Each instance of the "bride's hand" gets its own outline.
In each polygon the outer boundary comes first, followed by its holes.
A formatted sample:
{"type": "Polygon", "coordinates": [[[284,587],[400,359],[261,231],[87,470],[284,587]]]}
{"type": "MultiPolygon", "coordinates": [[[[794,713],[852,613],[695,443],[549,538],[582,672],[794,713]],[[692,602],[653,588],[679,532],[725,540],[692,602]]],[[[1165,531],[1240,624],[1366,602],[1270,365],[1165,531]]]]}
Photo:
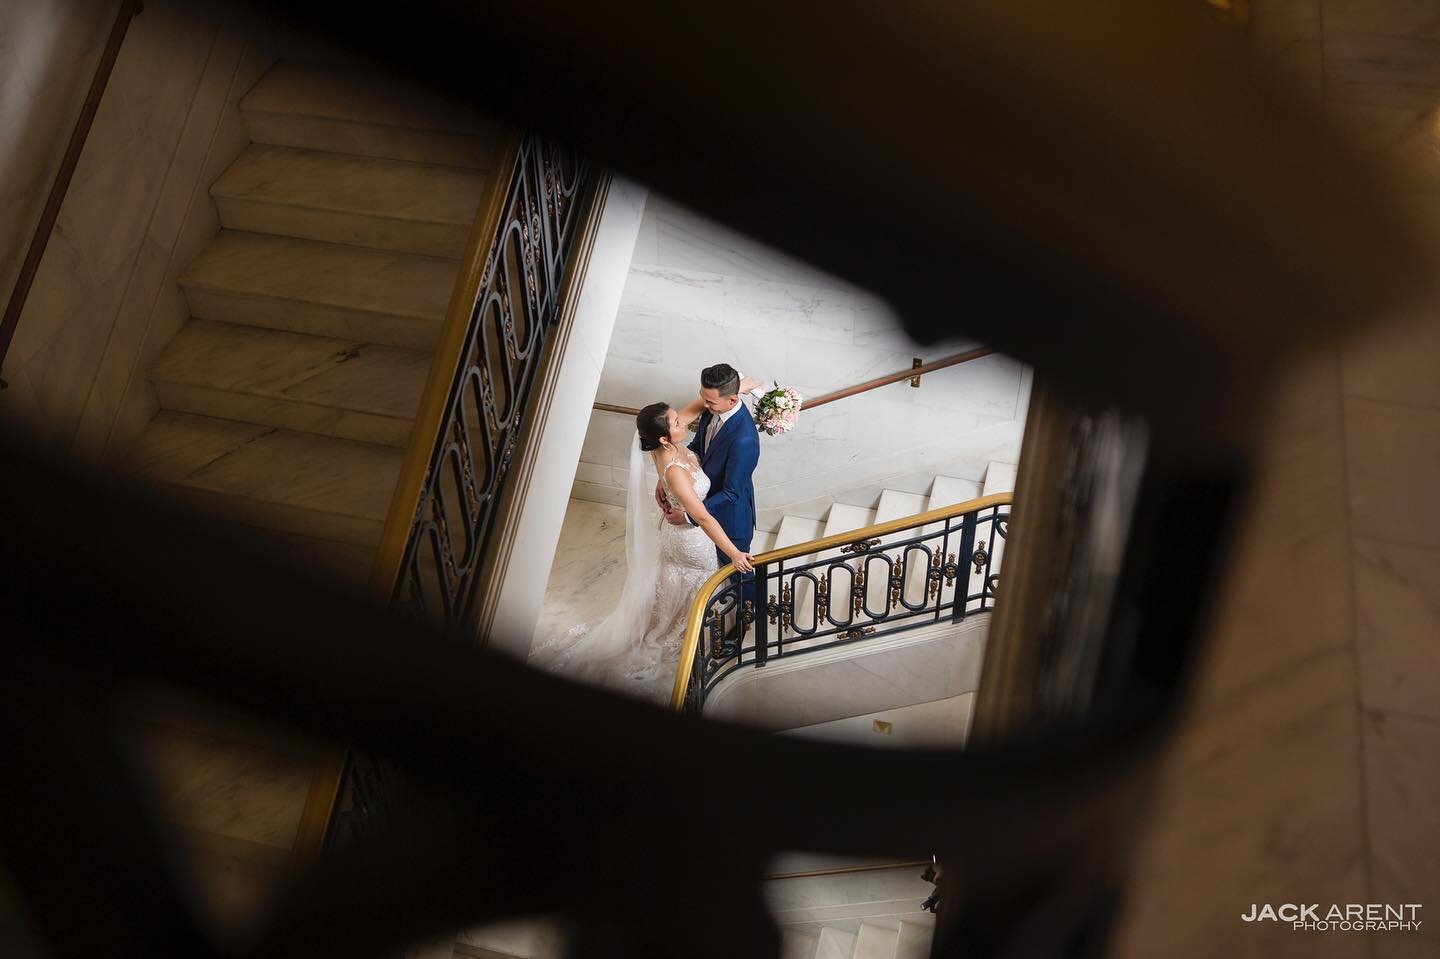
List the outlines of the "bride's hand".
{"type": "Polygon", "coordinates": [[[753,557],[747,553],[737,551],[737,553],[731,556],[732,563],[737,571],[744,573],[748,573],[753,571],[753,557]]]}

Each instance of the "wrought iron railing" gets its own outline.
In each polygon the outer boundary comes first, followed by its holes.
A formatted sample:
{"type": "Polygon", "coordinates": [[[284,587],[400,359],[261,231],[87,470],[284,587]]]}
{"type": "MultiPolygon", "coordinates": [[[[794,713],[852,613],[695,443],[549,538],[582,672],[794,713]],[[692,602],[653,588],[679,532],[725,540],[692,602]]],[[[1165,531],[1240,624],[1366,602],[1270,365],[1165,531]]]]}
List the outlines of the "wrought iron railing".
{"type": "Polygon", "coordinates": [[[699,715],[715,686],[738,670],[798,655],[807,655],[944,622],[955,622],[993,609],[1012,496],[1006,492],[759,554],[755,559],[753,578],[738,576],[729,564],[712,576],[701,589],[688,618],[671,704],[678,711],[699,715]]]}
{"type": "Polygon", "coordinates": [[[471,622],[485,553],[494,530],[510,464],[527,424],[528,401],[544,351],[557,320],[569,256],[591,178],[589,165],[580,155],[531,134],[513,146],[507,187],[481,222],[478,239],[484,243],[483,265],[473,293],[462,296],[464,322],[448,329],[435,363],[376,563],[376,583],[393,607],[456,629],[471,622]]]}
{"type": "MultiPolygon", "coordinates": [[[[489,203],[477,215],[405,462],[400,475],[373,569],[372,588],[394,610],[462,634],[473,627],[486,553],[496,529],[512,460],[531,422],[532,392],[547,346],[558,321],[573,248],[596,179],[584,157],[532,134],[511,137],[489,203]]],[[[355,838],[386,816],[396,800],[397,774],[383,758],[351,751],[315,789],[333,798],[319,803],[313,842],[326,845],[355,838]]]]}

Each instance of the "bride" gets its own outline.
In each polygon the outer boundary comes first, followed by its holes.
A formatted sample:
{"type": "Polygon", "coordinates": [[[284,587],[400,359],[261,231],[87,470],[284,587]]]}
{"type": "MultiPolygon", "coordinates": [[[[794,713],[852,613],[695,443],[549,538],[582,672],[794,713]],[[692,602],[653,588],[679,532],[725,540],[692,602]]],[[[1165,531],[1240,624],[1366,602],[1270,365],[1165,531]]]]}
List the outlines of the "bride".
{"type": "MultiPolygon", "coordinates": [[[[703,505],[711,483],[686,445],[690,438],[686,428],[704,411],[703,400],[696,400],[679,412],[663,402],[643,408],[636,417],[637,438],[632,445],[627,500],[627,577],[619,603],[603,621],[578,626],[530,651],[530,664],[614,687],[663,702],[668,701],[689,609],[702,584],[716,571],[716,546],[727,555],[740,573],[753,570],[751,556],[737,548],[703,505]],[[697,525],[665,523],[650,492],[657,473],[671,508],[683,510],[697,525]]],[[[761,385],[747,377],[741,384],[742,393],[761,385]]]]}

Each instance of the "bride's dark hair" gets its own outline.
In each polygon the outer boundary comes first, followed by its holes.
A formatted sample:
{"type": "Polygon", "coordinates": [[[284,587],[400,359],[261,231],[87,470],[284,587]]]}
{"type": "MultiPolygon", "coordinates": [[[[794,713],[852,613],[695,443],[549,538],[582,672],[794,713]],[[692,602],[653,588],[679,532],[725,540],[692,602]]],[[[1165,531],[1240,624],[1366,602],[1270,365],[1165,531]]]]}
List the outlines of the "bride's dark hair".
{"type": "Polygon", "coordinates": [[[639,411],[636,418],[636,425],[641,451],[650,452],[660,447],[660,438],[668,436],[670,431],[668,417],[670,406],[663,402],[648,405],[639,411]]]}

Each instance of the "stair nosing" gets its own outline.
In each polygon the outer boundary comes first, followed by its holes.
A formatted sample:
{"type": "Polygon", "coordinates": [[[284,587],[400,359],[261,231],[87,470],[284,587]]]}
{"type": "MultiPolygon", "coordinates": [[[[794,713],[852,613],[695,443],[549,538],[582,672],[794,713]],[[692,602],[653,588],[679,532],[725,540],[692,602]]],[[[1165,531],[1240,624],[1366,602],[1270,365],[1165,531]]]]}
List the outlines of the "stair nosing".
{"type": "MultiPolygon", "coordinates": [[[[223,294],[235,297],[281,303],[299,303],[308,305],[333,308],[380,317],[398,317],[408,319],[443,322],[445,314],[439,315],[380,310],[330,301],[297,296],[284,296],[268,293],[260,293],[245,289],[221,286],[196,280],[186,275],[178,277],[178,283],[183,287],[223,294]]],[[[381,249],[372,247],[357,247],[364,249],[381,249]]]]}
{"type": "MultiPolygon", "coordinates": [[[[373,120],[365,120],[335,115],[296,111],[282,111],[246,106],[243,99],[238,107],[243,113],[268,116],[319,120],[419,133],[433,133],[467,137],[480,141],[493,143],[499,140],[499,136],[445,127],[406,125],[373,120]]],[[[405,158],[375,157],[382,159],[452,167],[458,169],[486,169],[439,161],[418,161],[405,158]]],[[[264,143],[264,145],[299,149],[283,144],[274,144],[264,143]]],[[[333,151],[315,151],[316,152],[338,153],[333,151]]],[[[264,141],[251,141],[259,143],[264,141]]]]}
{"type": "MultiPolygon", "coordinates": [[[[237,396],[252,396],[256,399],[271,400],[319,409],[333,409],[345,413],[357,413],[361,416],[375,416],[380,419],[391,419],[404,423],[414,423],[419,410],[414,413],[388,413],[370,409],[362,409],[337,403],[320,403],[295,396],[288,396],[283,393],[260,393],[255,390],[237,386],[218,386],[214,383],[202,383],[162,375],[151,369],[150,380],[154,383],[169,383],[175,386],[187,386],[218,393],[233,393],[237,396]]],[[[326,436],[331,439],[350,439],[350,436],[332,436],[328,433],[315,433],[315,436],[326,436]]],[[[276,429],[289,429],[289,432],[310,433],[304,429],[292,429],[287,426],[276,426],[276,429]]],[[[192,416],[210,416],[210,413],[192,413],[192,416]]],[[[371,442],[364,439],[358,439],[352,442],[371,442]]],[[[255,423],[256,426],[265,426],[269,423],[255,423]]],[[[240,424],[250,420],[234,420],[240,424]]],[[[388,446],[391,444],[373,444],[377,446],[388,446]]],[[[226,419],[220,415],[214,419],[226,419]]]]}
{"type": "MultiPolygon", "coordinates": [[[[216,187],[212,183],[211,194],[213,199],[235,201],[285,209],[292,209],[357,216],[369,219],[398,223],[414,223],[437,226],[473,227],[473,220],[459,221],[426,219],[419,217],[402,217],[393,215],[339,207],[332,207],[302,202],[282,201],[255,197],[245,194],[217,192],[216,187]]],[[[436,256],[437,259],[459,259],[455,258],[436,256]]],[[[369,249],[387,249],[374,247],[363,247],[369,249]]],[[[361,244],[341,244],[358,246],[361,244]]]]}

